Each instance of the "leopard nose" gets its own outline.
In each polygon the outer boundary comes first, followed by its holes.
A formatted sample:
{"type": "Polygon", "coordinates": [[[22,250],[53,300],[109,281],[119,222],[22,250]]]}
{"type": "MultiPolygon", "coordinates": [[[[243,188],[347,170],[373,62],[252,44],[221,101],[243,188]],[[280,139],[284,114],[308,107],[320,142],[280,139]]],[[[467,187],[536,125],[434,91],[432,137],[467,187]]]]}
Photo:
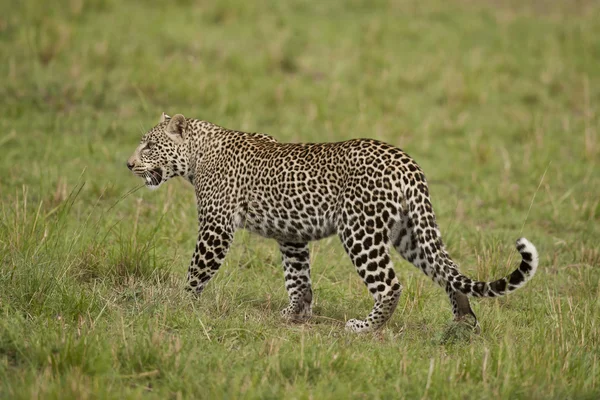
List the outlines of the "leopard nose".
{"type": "Polygon", "coordinates": [[[131,170],[133,169],[134,165],[128,161],[127,160],[126,166],[127,164],[128,169],[131,170]]]}

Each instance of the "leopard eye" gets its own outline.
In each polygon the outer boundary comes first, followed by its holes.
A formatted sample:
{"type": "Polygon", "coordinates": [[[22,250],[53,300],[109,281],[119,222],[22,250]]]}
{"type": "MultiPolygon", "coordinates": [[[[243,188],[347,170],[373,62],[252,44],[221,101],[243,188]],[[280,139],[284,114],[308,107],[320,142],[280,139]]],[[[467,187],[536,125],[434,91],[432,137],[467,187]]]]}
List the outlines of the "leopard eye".
{"type": "Polygon", "coordinates": [[[155,143],[151,141],[148,141],[145,145],[143,149],[142,148],[142,152],[146,152],[152,149],[155,145],[155,143]]]}

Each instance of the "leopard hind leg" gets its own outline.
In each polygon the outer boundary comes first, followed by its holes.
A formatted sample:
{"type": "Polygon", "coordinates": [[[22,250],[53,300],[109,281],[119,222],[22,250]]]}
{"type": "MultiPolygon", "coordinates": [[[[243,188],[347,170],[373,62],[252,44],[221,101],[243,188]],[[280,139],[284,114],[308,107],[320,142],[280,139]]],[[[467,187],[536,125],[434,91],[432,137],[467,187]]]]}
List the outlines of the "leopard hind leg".
{"type": "Polygon", "coordinates": [[[389,254],[389,240],[387,230],[376,231],[371,227],[382,226],[383,222],[380,216],[374,216],[372,221],[368,222],[368,216],[360,215],[351,219],[352,222],[346,223],[339,231],[339,236],[346,251],[363,281],[374,299],[375,303],[371,311],[364,320],[354,319],[347,320],[346,329],[350,331],[360,333],[374,331],[381,328],[389,319],[395,310],[401,294],[402,286],[396,276],[389,254]]]}
{"type": "MultiPolygon", "coordinates": [[[[446,279],[446,268],[432,257],[427,255],[427,251],[420,246],[416,236],[415,226],[410,219],[407,212],[403,212],[400,219],[393,224],[392,229],[392,240],[393,246],[402,257],[420,270],[445,289],[451,303],[454,316],[454,321],[461,322],[465,322],[472,326],[476,333],[480,333],[480,327],[477,318],[470,305],[468,296],[460,292],[453,289],[446,279]]],[[[440,248],[443,261],[449,258],[445,251],[440,248]]]]}

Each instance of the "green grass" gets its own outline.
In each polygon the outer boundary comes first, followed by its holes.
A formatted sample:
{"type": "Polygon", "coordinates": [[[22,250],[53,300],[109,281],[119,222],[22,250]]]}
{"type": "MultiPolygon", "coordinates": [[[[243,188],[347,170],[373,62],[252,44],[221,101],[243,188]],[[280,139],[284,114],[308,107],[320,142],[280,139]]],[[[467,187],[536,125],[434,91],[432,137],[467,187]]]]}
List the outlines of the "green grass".
{"type": "Polygon", "coordinates": [[[600,8],[594,1],[521,1],[417,0],[313,2],[308,0],[243,2],[78,0],[1,2],[0,7],[0,369],[0,398],[294,398],[591,399],[600,397],[600,113],[600,8]],[[359,336],[344,332],[345,319],[365,316],[373,303],[336,237],[312,244],[315,318],[305,325],[287,325],[278,317],[287,300],[276,243],[240,231],[223,267],[198,301],[183,292],[187,264],[196,238],[194,191],[183,181],[171,181],[156,192],[132,190],[142,183],[128,172],[124,164],[144,131],[155,125],[162,111],[204,119],[235,129],[267,132],[283,141],[330,141],[369,136],[400,146],[420,163],[430,181],[434,207],[449,251],[465,273],[480,279],[498,278],[513,268],[518,258],[512,243],[523,234],[540,250],[539,273],[526,288],[507,298],[473,302],[483,330],[478,337],[452,324],[447,295],[418,271],[394,254],[395,268],[405,289],[396,313],[380,333],[359,336]]]}

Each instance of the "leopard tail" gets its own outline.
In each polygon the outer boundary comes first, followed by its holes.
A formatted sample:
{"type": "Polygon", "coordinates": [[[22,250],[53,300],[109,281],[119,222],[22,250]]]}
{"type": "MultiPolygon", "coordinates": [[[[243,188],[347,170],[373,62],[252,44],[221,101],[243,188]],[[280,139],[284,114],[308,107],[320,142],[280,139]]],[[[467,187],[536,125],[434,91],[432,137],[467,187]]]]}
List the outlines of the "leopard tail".
{"type": "Polygon", "coordinates": [[[465,277],[461,280],[454,280],[451,284],[454,289],[467,295],[478,297],[499,297],[518,289],[524,286],[528,281],[532,279],[537,270],[539,257],[535,246],[525,238],[522,237],[516,241],[516,247],[520,254],[522,259],[518,268],[503,278],[490,282],[473,281],[469,278],[465,277]]]}
{"type": "Polygon", "coordinates": [[[502,296],[523,286],[532,279],[537,270],[539,258],[538,253],[534,245],[525,238],[517,239],[516,247],[520,254],[522,259],[518,268],[503,278],[489,282],[476,281],[462,274],[455,263],[445,251],[440,232],[436,222],[431,203],[425,177],[418,166],[412,175],[413,180],[410,185],[404,185],[402,189],[406,203],[408,216],[414,225],[414,232],[421,250],[421,257],[429,260],[430,264],[441,273],[433,277],[436,282],[444,287],[449,284],[453,289],[467,295],[478,297],[495,297],[502,296]]]}

